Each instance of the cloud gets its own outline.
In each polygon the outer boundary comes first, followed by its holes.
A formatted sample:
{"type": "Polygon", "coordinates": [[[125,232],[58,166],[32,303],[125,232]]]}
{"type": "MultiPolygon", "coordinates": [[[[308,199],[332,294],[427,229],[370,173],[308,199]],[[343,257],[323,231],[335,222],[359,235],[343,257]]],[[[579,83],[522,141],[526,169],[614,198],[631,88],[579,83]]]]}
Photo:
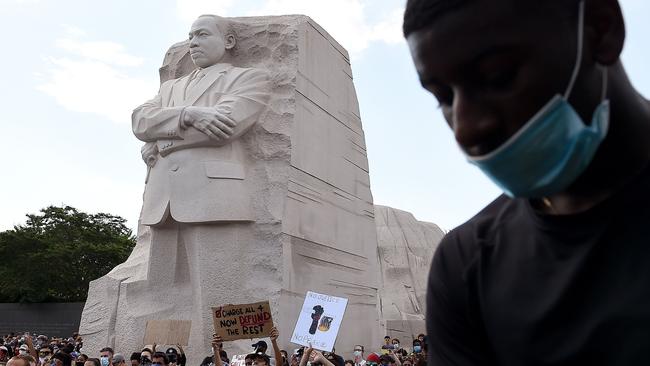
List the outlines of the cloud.
{"type": "Polygon", "coordinates": [[[184,21],[189,22],[193,21],[199,16],[205,14],[214,14],[224,16],[230,15],[228,13],[234,2],[233,0],[177,0],[176,5],[179,17],[184,21]]]}
{"type": "Polygon", "coordinates": [[[404,8],[399,8],[394,10],[388,18],[372,26],[369,36],[369,40],[374,41],[381,41],[390,44],[397,44],[404,41],[402,29],[402,25],[404,10],[404,8]]]}
{"type": "MultiPolygon", "coordinates": [[[[123,45],[109,41],[84,41],[70,37],[55,40],[55,47],[66,53],[63,57],[48,57],[45,61],[49,67],[37,76],[42,82],[35,88],[53,97],[61,105],[71,111],[96,114],[118,123],[129,123],[131,112],[138,104],[152,97],[157,88],[157,81],[129,76],[129,68],[140,65],[144,62],[142,58],[129,54],[123,45]]],[[[68,26],[65,33],[80,35],[86,34],[83,30],[68,26]]]]}
{"type": "Polygon", "coordinates": [[[87,59],[101,61],[107,64],[122,66],[138,66],[143,63],[143,59],[135,56],[129,55],[122,45],[114,42],[106,41],[85,42],[73,39],[66,38],[56,40],[55,44],[56,46],[73,54],[87,59]]]}
{"type": "Polygon", "coordinates": [[[389,17],[373,24],[368,21],[362,0],[340,0],[318,1],[292,0],[269,0],[259,9],[255,10],[255,14],[273,15],[290,14],[304,14],[309,16],[323,27],[355,57],[368,47],[371,42],[378,41],[392,44],[402,41],[401,24],[401,19],[403,12],[403,8],[398,8],[391,12],[389,17]]]}

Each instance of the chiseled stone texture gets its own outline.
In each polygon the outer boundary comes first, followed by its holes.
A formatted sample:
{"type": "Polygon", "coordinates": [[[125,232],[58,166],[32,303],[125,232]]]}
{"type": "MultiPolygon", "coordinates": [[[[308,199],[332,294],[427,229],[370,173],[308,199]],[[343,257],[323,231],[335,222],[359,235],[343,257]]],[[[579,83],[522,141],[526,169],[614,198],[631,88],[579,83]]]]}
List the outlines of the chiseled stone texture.
{"type": "Polygon", "coordinates": [[[399,338],[405,346],[410,347],[408,340],[416,337],[421,333],[426,333],[424,319],[425,314],[426,290],[429,268],[434,252],[445,233],[438,226],[432,223],[419,221],[410,213],[389,207],[376,205],[375,214],[378,244],[378,253],[382,279],[380,290],[382,326],[391,337],[399,338]]]}
{"type": "MultiPolygon", "coordinates": [[[[337,343],[337,354],[351,354],[354,343],[374,347],[380,338],[378,289],[380,281],[374,211],[369,181],[366,148],[348,54],[327,32],[305,15],[234,18],[238,39],[235,66],[260,68],[268,71],[272,84],[271,97],[257,124],[241,138],[247,153],[247,179],[250,183],[254,223],[239,223],[224,231],[226,237],[201,261],[218,263],[224,267],[219,287],[203,289],[217,293],[215,305],[270,300],[274,319],[280,331],[280,346],[288,350],[295,347],[288,343],[306,292],[310,290],[348,298],[349,303],[337,343]]],[[[147,319],[187,319],[192,304],[182,294],[162,290],[151,293],[151,286],[147,284],[152,230],[140,224],[137,245],[128,260],[100,279],[91,282],[80,331],[84,338],[84,351],[92,355],[105,346],[113,346],[117,351],[127,353],[140,349],[147,319]]],[[[161,82],[187,75],[194,67],[188,54],[188,44],[186,40],[172,46],[166,55],[160,72],[161,82]]],[[[195,365],[210,352],[209,339],[191,345],[187,350],[189,365],[195,365]]],[[[252,341],[236,341],[225,346],[229,354],[248,353],[252,341]]],[[[175,238],[169,238],[169,257],[176,256],[175,238]]]]}

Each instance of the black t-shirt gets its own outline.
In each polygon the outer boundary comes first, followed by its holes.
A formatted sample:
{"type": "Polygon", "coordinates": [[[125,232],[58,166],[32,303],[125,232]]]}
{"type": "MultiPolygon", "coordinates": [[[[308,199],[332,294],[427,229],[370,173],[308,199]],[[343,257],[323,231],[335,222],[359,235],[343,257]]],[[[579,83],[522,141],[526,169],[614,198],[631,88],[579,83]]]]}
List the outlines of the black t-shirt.
{"type": "Polygon", "coordinates": [[[501,196],[468,222],[453,230],[443,239],[434,257],[429,277],[427,300],[427,330],[429,337],[429,366],[456,365],[650,365],[650,169],[646,168],[639,176],[604,202],[585,212],[573,215],[546,215],[534,209],[530,201],[501,196]]]}

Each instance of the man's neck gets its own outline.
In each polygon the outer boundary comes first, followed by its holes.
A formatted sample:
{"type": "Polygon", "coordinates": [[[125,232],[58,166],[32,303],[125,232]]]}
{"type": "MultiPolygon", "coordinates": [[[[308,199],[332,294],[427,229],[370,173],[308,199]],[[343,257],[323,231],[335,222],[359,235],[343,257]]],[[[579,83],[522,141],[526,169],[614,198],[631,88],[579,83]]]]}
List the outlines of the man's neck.
{"type": "Polygon", "coordinates": [[[545,204],[540,205],[540,209],[551,214],[573,214],[588,210],[617,192],[647,167],[650,161],[650,102],[644,98],[632,87],[621,65],[617,67],[618,80],[612,83],[610,91],[611,112],[608,135],[601,145],[592,162],[588,168],[569,189],[564,192],[548,197],[544,200],[545,204]]]}

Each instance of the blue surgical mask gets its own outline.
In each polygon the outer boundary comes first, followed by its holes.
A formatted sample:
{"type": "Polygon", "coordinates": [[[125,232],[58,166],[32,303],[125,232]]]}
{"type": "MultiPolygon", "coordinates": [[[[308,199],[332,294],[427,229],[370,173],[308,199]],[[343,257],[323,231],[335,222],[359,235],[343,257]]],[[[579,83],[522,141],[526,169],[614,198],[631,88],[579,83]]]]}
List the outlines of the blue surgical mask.
{"type": "Polygon", "coordinates": [[[108,366],[109,364],[109,358],[107,357],[102,357],[100,358],[101,364],[103,366],[108,366]]]}
{"type": "Polygon", "coordinates": [[[586,125],[568,101],[569,96],[579,72],[582,56],[584,24],[584,0],[580,4],[578,31],[578,54],[571,79],[564,95],[556,95],[516,133],[497,149],[483,156],[467,156],[468,161],[479,168],[510,197],[519,197],[538,198],[561,192],[576,180],[585,170],[591,162],[597,150],[607,133],[609,124],[609,102],[606,98],[607,84],[607,69],[603,66],[602,101],[593,114],[591,125],[586,125]]]}
{"type": "Polygon", "coordinates": [[[413,347],[413,352],[416,353],[420,353],[421,351],[421,346],[417,345],[413,347]]]}

